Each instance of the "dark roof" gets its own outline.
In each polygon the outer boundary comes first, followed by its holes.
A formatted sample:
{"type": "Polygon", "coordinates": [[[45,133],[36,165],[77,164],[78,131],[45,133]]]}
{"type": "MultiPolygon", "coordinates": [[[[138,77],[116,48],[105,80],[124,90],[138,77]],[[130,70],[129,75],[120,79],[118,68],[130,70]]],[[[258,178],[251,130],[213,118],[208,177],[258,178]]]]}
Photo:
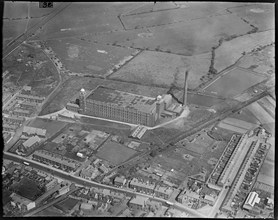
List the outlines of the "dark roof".
{"type": "Polygon", "coordinates": [[[156,99],[154,98],[138,95],[117,90],[110,88],[99,86],[89,95],[88,95],[87,99],[109,103],[113,104],[117,106],[136,110],[141,111],[139,112],[151,113],[155,106],[156,99]]]}

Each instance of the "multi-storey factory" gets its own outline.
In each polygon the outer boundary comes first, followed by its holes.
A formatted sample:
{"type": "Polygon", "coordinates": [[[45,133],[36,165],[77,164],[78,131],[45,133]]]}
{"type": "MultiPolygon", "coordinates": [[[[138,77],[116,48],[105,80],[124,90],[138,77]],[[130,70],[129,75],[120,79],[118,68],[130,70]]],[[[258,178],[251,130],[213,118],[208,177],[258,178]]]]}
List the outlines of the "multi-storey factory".
{"type": "MultiPolygon", "coordinates": [[[[187,82],[185,82],[184,97],[183,107],[181,104],[173,103],[172,96],[168,94],[160,95],[155,98],[134,94],[109,88],[103,86],[99,86],[94,90],[90,92],[87,92],[82,88],[77,99],[72,102],[67,104],[67,109],[73,111],[79,112],[83,114],[115,120],[135,124],[139,124],[149,126],[155,126],[160,118],[173,118],[181,114],[186,106],[187,86],[187,82]]],[[[188,74],[186,71],[186,81],[188,74]]]]}

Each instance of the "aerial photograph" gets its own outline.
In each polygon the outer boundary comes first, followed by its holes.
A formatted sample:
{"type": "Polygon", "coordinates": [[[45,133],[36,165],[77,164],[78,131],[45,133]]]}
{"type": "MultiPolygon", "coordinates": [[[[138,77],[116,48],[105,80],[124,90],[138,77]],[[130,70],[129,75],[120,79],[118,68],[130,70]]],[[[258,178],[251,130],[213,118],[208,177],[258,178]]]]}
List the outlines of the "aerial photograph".
{"type": "Polygon", "coordinates": [[[2,1],[2,28],[2,187],[2,217],[151,217],[206,218],[259,218],[278,219],[275,184],[275,112],[276,106],[275,81],[275,2],[215,2],[203,1],[88,2],[2,1]]]}

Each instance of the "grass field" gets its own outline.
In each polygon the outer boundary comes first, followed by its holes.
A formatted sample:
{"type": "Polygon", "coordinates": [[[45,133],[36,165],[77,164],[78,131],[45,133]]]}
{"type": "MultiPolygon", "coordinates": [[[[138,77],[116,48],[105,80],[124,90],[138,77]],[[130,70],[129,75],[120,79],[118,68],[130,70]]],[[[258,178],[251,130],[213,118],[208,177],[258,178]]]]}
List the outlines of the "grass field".
{"type": "Polygon", "coordinates": [[[129,56],[136,51],[135,49],[131,49],[104,45],[92,43],[76,39],[63,39],[59,40],[50,40],[46,42],[55,52],[67,69],[73,72],[86,74],[99,75],[103,75],[111,69],[123,59],[129,56]]]}
{"type": "Polygon", "coordinates": [[[251,24],[257,27],[260,31],[265,30],[274,29],[274,12],[275,8],[274,4],[251,4],[253,5],[242,6],[244,7],[239,7],[229,8],[229,11],[236,14],[247,21],[251,24]]]}
{"type": "Polygon", "coordinates": [[[267,30],[269,31],[260,32],[242,36],[236,38],[229,41],[225,41],[220,47],[215,50],[215,57],[214,68],[219,72],[224,69],[233,64],[241,57],[243,52],[247,53],[250,52],[255,49],[263,46],[268,45],[274,42],[274,30],[267,30]]]}
{"type": "MultiPolygon", "coordinates": [[[[147,48],[151,50],[156,50],[156,49],[189,56],[209,52],[213,46],[218,45],[218,40],[227,36],[244,34],[251,30],[251,27],[235,15],[227,14],[229,15],[214,16],[210,17],[186,20],[177,23],[151,27],[147,29],[148,33],[152,33],[151,37],[138,37],[129,41],[123,41],[119,43],[120,45],[131,46],[142,49],[147,48]]],[[[155,21],[162,22],[168,21],[169,17],[167,14],[161,17],[156,14],[152,15],[155,21]]],[[[143,25],[142,20],[143,18],[137,21],[138,25],[143,25]]],[[[142,32],[146,32],[146,30],[141,28],[142,32]]],[[[168,10],[162,13],[170,13],[168,10]]],[[[127,18],[133,19],[129,16],[127,18]]]]}
{"type": "Polygon", "coordinates": [[[173,85],[178,87],[183,88],[184,84],[184,80],[185,70],[191,68],[189,75],[188,80],[188,86],[191,90],[196,87],[201,83],[200,78],[204,75],[206,75],[209,69],[211,55],[208,53],[189,57],[159,52],[148,51],[144,51],[115,73],[109,78],[114,79],[119,79],[123,81],[138,83],[144,85],[155,85],[160,86],[169,87],[173,85]]]}
{"type": "Polygon", "coordinates": [[[3,18],[26,18],[28,11],[28,4],[24,2],[15,2],[17,3],[11,2],[5,2],[4,5],[3,18]]]}
{"type": "Polygon", "coordinates": [[[34,216],[40,217],[41,216],[45,217],[54,216],[65,216],[65,215],[62,211],[58,209],[53,206],[50,206],[50,207],[42,211],[35,214],[34,216]]]}
{"type": "Polygon", "coordinates": [[[127,160],[135,154],[137,153],[135,150],[128,148],[122,145],[115,142],[107,141],[109,142],[105,142],[101,148],[98,151],[96,155],[98,157],[105,160],[110,162],[114,165],[117,165],[127,160]]]}
{"type": "Polygon", "coordinates": [[[127,3],[109,3],[111,4],[97,2],[93,3],[82,2],[84,3],[74,2],[61,13],[59,14],[52,20],[45,25],[42,32],[38,36],[43,39],[46,39],[60,37],[81,36],[87,34],[106,32],[109,32],[115,30],[122,30],[123,28],[121,23],[117,16],[123,12],[127,11],[133,8],[139,4],[127,3]],[[69,29],[62,32],[61,29],[69,29]],[[58,20],[61,22],[56,22],[58,20]]]}
{"type": "Polygon", "coordinates": [[[270,75],[274,73],[275,61],[275,49],[273,45],[271,46],[269,46],[260,51],[254,52],[245,56],[239,60],[238,66],[252,70],[259,73],[264,74],[270,75]]]}
{"type": "Polygon", "coordinates": [[[72,198],[67,198],[67,199],[59,203],[54,205],[57,208],[63,211],[68,211],[72,210],[72,208],[80,201],[72,198]]]}
{"type": "Polygon", "coordinates": [[[10,20],[12,21],[3,20],[3,30],[5,30],[1,33],[3,33],[3,38],[6,39],[10,38],[11,41],[14,37],[15,38],[21,34],[25,31],[25,28],[27,24],[27,20],[23,19],[25,20],[10,20]]]}
{"type": "Polygon", "coordinates": [[[32,121],[29,122],[28,125],[29,126],[37,128],[46,129],[46,135],[47,137],[51,137],[57,133],[60,130],[65,127],[66,123],[65,122],[49,120],[50,119],[43,119],[37,118],[32,121]]]}
{"type": "Polygon", "coordinates": [[[264,77],[257,75],[256,75],[251,72],[246,71],[236,68],[229,72],[219,78],[205,89],[205,91],[216,94],[220,96],[228,98],[239,94],[250,87],[262,81],[263,81],[264,77]]]}

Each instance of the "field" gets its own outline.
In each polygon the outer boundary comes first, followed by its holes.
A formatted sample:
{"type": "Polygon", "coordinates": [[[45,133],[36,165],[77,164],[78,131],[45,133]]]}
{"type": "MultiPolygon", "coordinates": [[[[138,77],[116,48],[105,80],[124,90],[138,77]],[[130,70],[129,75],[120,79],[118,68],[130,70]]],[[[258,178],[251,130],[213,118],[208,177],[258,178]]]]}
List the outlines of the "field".
{"type": "Polygon", "coordinates": [[[258,99],[258,104],[260,104],[264,109],[266,111],[270,114],[268,115],[271,115],[273,119],[275,119],[275,115],[276,103],[273,103],[268,100],[272,100],[271,99],[274,101],[273,99],[268,96],[269,97],[265,97],[259,100],[258,99]]]}
{"type": "Polygon", "coordinates": [[[46,136],[48,137],[52,137],[54,135],[66,125],[66,123],[65,122],[49,120],[50,119],[43,119],[37,118],[32,121],[29,122],[27,126],[29,126],[37,128],[46,129],[46,136]]]}
{"type": "Polygon", "coordinates": [[[239,113],[235,113],[229,117],[234,118],[235,118],[239,120],[241,120],[254,124],[259,124],[259,123],[258,119],[254,116],[252,112],[250,112],[247,108],[243,108],[240,112],[240,115],[239,113]]]}
{"type": "Polygon", "coordinates": [[[58,209],[53,206],[50,206],[50,207],[42,211],[35,214],[34,216],[38,217],[43,216],[47,217],[52,216],[65,216],[63,212],[62,211],[58,209]]]}
{"type": "Polygon", "coordinates": [[[117,165],[127,160],[135,154],[137,153],[135,150],[128,148],[120,144],[113,142],[105,142],[103,146],[99,149],[96,155],[98,157],[105,160],[110,162],[114,165],[117,165]]]}
{"type": "Polygon", "coordinates": [[[275,121],[275,119],[271,117],[272,116],[267,113],[269,112],[267,112],[256,102],[254,103],[253,103],[247,107],[255,116],[256,117],[264,124],[265,123],[274,123],[275,121]]]}
{"type": "Polygon", "coordinates": [[[42,195],[42,191],[37,187],[36,183],[24,177],[19,183],[19,184],[15,189],[20,196],[21,194],[21,196],[31,200],[33,201],[41,195],[42,195]]]}
{"type": "Polygon", "coordinates": [[[215,57],[214,68],[219,72],[235,63],[242,55],[243,52],[248,53],[257,48],[269,45],[274,42],[274,30],[267,30],[269,31],[260,32],[242,36],[231,40],[223,42],[223,44],[215,50],[215,57]]]}
{"type": "Polygon", "coordinates": [[[26,45],[20,47],[10,56],[3,62],[3,69],[10,72],[5,76],[5,80],[4,87],[10,88],[11,86],[8,84],[10,83],[17,86],[21,86],[28,85],[32,87],[32,91],[37,95],[43,96],[47,96],[54,88],[57,84],[59,79],[58,74],[56,69],[52,63],[46,56],[42,51],[26,45]]]}
{"type": "Polygon", "coordinates": [[[251,4],[253,5],[242,6],[244,7],[239,7],[229,8],[229,11],[236,14],[259,29],[259,31],[274,29],[274,4],[251,4]]]}
{"type": "Polygon", "coordinates": [[[12,21],[3,20],[3,39],[9,39],[11,40],[16,37],[23,33],[27,24],[27,20],[23,19],[25,20],[10,20],[12,21]]]}
{"type": "Polygon", "coordinates": [[[109,4],[103,3],[90,3],[84,2],[82,3],[74,2],[61,13],[56,16],[55,18],[50,21],[43,27],[43,31],[38,35],[39,38],[44,39],[77,36],[81,36],[85,34],[93,34],[97,33],[114,31],[123,29],[122,25],[120,21],[117,17],[122,12],[132,9],[139,4],[127,3],[113,3],[109,4]],[[61,29],[68,29],[62,32],[61,29]],[[56,22],[58,20],[61,22],[56,22]]]}
{"type": "Polygon", "coordinates": [[[273,162],[265,161],[260,170],[257,181],[264,183],[271,186],[274,186],[274,180],[275,176],[274,171],[274,164],[273,162]]]}
{"type": "Polygon", "coordinates": [[[260,82],[264,79],[262,76],[256,75],[249,71],[244,70],[236,68],[230,71],[224,75],[223,75],[211,84],[205,89],[205,91],[216,94],[220,96],[228,98],[228,97],[232,97],[239,94],[250,87],[260,82]]]}
{"type": "MultiPolygon", "coordinates": [[[[224,99],[212,96],[205,94],[200,94],[188,92],[187,95],[187,103],[190,105],[202,106],[206,107],[210,107],[216,104],[220,103],[224,101],[224,99]]],[[[182,102],[183,96],[183,90],[172,90],[172,94],[181,102],[182,102]]]]}
{"type": "Polygon", "coordinates": [[[196,87],[201,83],[200,78],[208,73],[210,62],[211,55],[208,53],[189,57],[159,52],[148,51],[144,51],[115,73],[109,78],[114,79],[118,79],[124,81],[137,83],[143,85],[150,85],[166,87],[175,86],[183,88],[184,84],[184,80],[185,70],[190,68],[190,72],[188,78],[188,86],[190,90],[196,87]]]}
{"type": "Polygon", "coordinates": [[[214,165],[210,164],[211,162],[211,158],[214,158],[214,160],[218,160],[222,153],[225,148],[226,142],[221,142],[215,141],[208,136],[203,132],[202,132],[200,136],[196,138],[196,142],[190,143],[185,140],[178,143],[176,149],[166,153],[162,153],[162,154],[155,157],[154,162],[156,164],[160,164],[162,170],[171,171],[169,170],[174,169],[174,177],[180,180],[179,185],[183,181],[185,177],[200,174],[204,171],[205,175],[205,179],[207,179],[210,173],[213,169],[214,165]],[[193,160],[187,160],[184,158],[184,154],[188,154],[193,160]],[[213,146],[217,145],[217,147],[213,146]]]}
{"type": "Polygon", "coordinates": [[[252,53],[245,56],[239,60],[238,66],[249,69],[256,72],[263,74],[271,75],[273,74],[275,70],[274,71],[275,64],[275,60],[274,56],[275,56],[274,46],[272,45],[273,46],[268,46],[260,51],[257,51],[252,53]]]}
{"type": "Polygon", "coordinates": [[[39,115],[42,115],[54,112],[62,109],[71,98],[79,92],[81,88],[90,91],[94,89],[99,85],[104,85],[116,89],[137,94],[142,95],[153,97],[157,97],[159,95],[167,93],[167,89],[161,88],[144,86],[116,81],[99,79],[99,78],[80,77],[74,76],[65,82],[60,90],[54,100],[45,104],[45,107],[39,115]]]}
{"type": "MultiPolygon", "coordinates": [[[[222,38],[237,34],[238,35],[244,34],[252,29],[251,27],[236,16],[228,14],[229,15],[224,15],[190,20],[181,22],[148,28],[149,33],[153,33],[151,37],[138,37],[134,40],[126,41],[119,44],[125,46],[131,46],[132,44],[137,48],[147,48],[154,51],[156,49],[177,54],[189,56],[205,53],[209,52],[213,46],[218,45],[218,41],[222,38]],[[231,23],[236,24],[231,26],[231,23]]],[[[165,17],[153,17],[161,21],[164,19],[168,20],[167,14],[165,17]]],[[[141,19],[136,23],[141,24],[141,19]]],[[[147,32],[143,28],[142,33],[147,32]]]]}
{"type": "Polygon", "coordinates": [[[4,5],[3,18],[26,18],[28,11],[28,4],[27,4],[23,2],[15,2],[17,3],[11,2],[5,2],[4,5]]]}
{"type": "Polygon", "coordinates": [[[75,199],[71,198],[67,198],[67,199],[54,205],[54,207],[55,207],[63,211],[68,211],[72,210],[72,209],[79,201],[75,199]]]}
{"type": "Polygon", "coordinates": [[[76,39],[63,39],[59,40],[51,40],[47,41],[47,45],[49,45],[55,52],[60,59],[66,68],[73,72],[91,75],[103,75],[106,73],[122,60],[130,55],[136,51],[135,49],[131,49],[97,44],[84,41],[76,39]]]}

